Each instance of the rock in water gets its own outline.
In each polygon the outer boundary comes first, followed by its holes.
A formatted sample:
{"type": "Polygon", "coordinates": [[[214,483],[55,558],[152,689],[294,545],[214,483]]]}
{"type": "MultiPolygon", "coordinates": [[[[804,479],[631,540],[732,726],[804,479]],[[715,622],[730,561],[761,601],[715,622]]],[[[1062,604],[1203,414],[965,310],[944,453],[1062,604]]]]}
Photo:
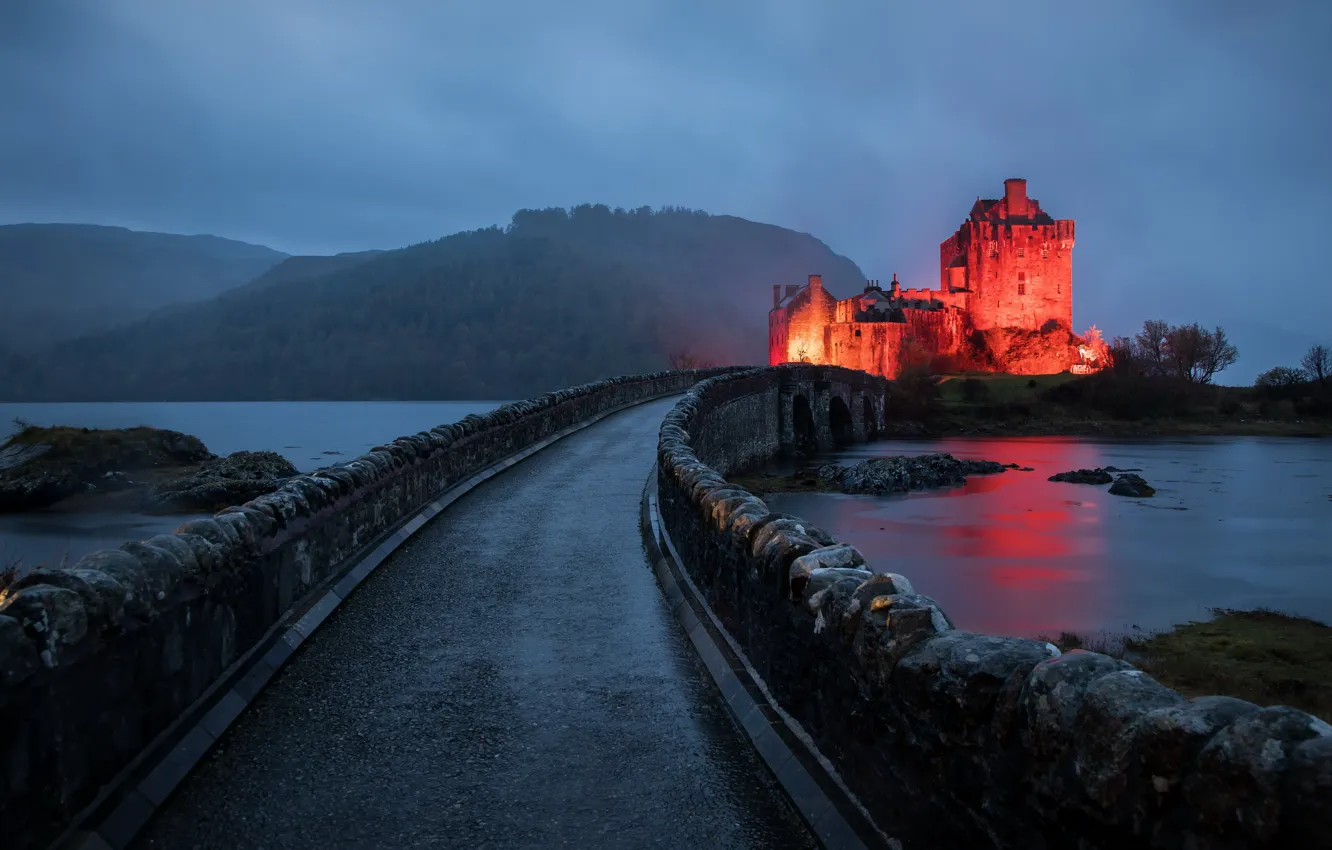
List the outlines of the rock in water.
{"type": "Polygon", "coordinates": [[[1154,496],[1155,491],[1141,476],[1131,473],[1124,473],[1117,477],[1108,491],[1112,494],[1135,498],[1142,498],[1154,496]]]}
{"type": "Polygon", "coordinates": [[[1052,482],[1060,482],[1099,485],[1112,483],[1113,476],[1103,468],[1096,469],[1081,469],[1059,473],[1048,478],[1052,482]]]}
{"type": "Polygon", "coordinates": [[[298,474],[296,468],[282,455],[269,451],[252,452],[242,451],[208,463],[198,470],[174,480],[167,481],[153,488],[147,497],[147,509],[157,511],[171,511],[190,510],[213,511],[247,502],[257,497],[277,490],[285,480],[298,474]]]}
{"type": "Polygon", "coordinates": [[[27,426],[0,444],[0,512],[36,510],[47,507],[75,495],[98,489],[123,489],[124,471],[149,470],[195,464],[216,459],[198,438],[178,432],[144,427],[106,430],[60,426],[50,427],[27,426]]]}
{"type": "Polygon", "coordinates": [[[882,494],[953,485],[964,483],[968,475],[1002,473],[1005,467],[997,462],[958,460],[946,452],[912,457],[902,456],[869,459],[849,467],[829,463],[817,469],[819,479],[833,483],[844,492],[855,493],[882,494]]]}

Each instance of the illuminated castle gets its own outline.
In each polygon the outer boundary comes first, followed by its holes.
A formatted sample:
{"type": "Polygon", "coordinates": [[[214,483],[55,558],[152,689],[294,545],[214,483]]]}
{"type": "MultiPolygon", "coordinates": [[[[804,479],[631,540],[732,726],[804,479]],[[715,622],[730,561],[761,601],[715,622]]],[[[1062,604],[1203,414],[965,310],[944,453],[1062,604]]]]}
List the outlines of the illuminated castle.
{"type": "Polygon", "coordinates": [[[962,226],[940,245],[940,289],[901,289],[895,275],[887,291],[876,281],[868,281],[862,293],[839,301],[822,286],[821,275],[810,275],[807,285],[774,286],[774,304],[769,316],[769,363],[805,362],[846,366],[893,378],[910,363],[930,364],[945,370],[970,369],[1037,374],[1088,370],[1079,353],[1079,339],[1072,334],[1072,257],[1074,221],[1054,219],[1027,196],[1025,179],[1008,179],[1001,200],[977,200],[962,226]]]}

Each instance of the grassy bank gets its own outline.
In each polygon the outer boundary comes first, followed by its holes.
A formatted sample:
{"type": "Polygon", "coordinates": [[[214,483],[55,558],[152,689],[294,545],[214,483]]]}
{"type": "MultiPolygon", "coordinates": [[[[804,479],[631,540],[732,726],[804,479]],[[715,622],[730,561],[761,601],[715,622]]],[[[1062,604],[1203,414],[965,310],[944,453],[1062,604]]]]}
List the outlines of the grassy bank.
{"type": "Polygon", "coordinates": [[[1219,695],[1238,697],[1260,705],[1290,705],[1332,723],[1332,627],[1313,620],[1262,609],[1243,611],[1217,608],[1213,620],[1185,624],[1145,638],[1133,637],[1094,641],[1069,632],[1050,640],[1062,649],[1090,649],[1126,659],[1158,681],[1188,697],[1219,695]]]}

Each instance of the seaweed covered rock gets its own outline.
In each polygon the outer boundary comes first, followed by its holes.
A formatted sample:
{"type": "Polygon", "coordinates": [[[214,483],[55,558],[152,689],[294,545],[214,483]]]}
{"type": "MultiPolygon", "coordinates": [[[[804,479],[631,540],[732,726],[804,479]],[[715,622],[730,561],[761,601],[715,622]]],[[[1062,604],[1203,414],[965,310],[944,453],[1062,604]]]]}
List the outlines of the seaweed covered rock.
{"type": "Polygon", "coordinates": [[[848,467],[829,463],[818,468],[817,474],[820,479],[847,493],[885,494],[960,484],[970,475],[1002,473],[1006,468],[1001,464],[993,461],[958,460],[948,453],[937,453],[920,456],[898,456],[870,459],[848,467]]]}
{"type": "Polygon", "coordinates": [[[1109,484],[1114,480],[1110,472],[1103,468],[1081,469],[1058,473],[1047,479],[1052,482],[1059,482],[1098,485],[1109,484]]]}
{"type": "Polygon", "coordinates": [[[268,451],[252,452],[242,451],[203,465],[200,469],[153,487],[146,500],[147,509],[157,511],[215,511],[230,506],[239,505],[276,490],[289,478],[298,474],[296,468],[280,454],[268,451]]]}

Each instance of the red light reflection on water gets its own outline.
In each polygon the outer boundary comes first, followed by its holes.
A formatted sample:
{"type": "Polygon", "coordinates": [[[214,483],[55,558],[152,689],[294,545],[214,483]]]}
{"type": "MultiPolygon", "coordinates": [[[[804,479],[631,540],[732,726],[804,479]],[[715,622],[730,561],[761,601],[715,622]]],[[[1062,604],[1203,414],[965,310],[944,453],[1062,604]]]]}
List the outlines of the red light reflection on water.
{"type": "MultiPolygon", "coordinates": [[[[1107,495],[1090,487],[1049,482],[1046,478],[1058,471],[1099,465],[1094,447],[1071,441],[1018,439],[1010,440],[957,441],[938,447],[959,457],[1015,462],[1036,468],[1031,472],[1011,470],[996,475],[972,477],[965,486],[884,502],[884,509],[850,522],[870,532],[868,520],[873,521],[872,541],[859,541],[871,563],[888,563],[912,579],[918,591],[936,598],[959,628],[986,633],[1031,636],[1083,629],[1089,623],[1102,622],[1113,587],[1103,557],[1106,546],[1102,501],[1107,495]]],[[[863,512],[866,505],[847,500],[844,510],[863,512]]]]}

